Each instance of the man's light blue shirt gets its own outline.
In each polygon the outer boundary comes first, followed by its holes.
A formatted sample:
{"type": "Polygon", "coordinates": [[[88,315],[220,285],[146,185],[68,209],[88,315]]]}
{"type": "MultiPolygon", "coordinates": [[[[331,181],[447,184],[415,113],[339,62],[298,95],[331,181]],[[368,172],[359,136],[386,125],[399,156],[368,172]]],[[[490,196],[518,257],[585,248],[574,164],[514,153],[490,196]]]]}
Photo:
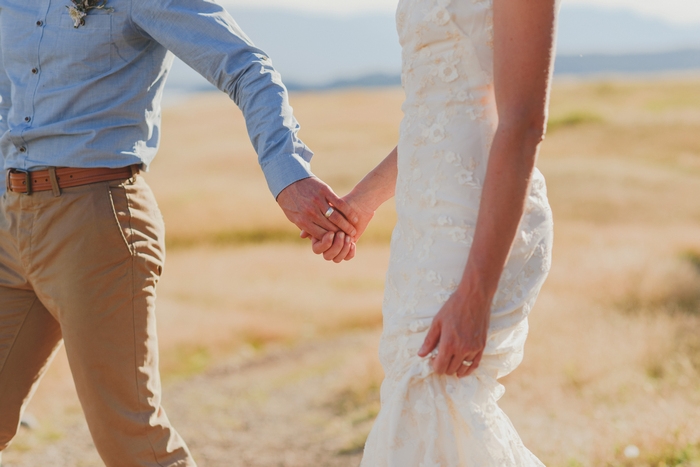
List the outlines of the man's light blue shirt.
{"type": "MultiPolygon", "coordinates": [[[[175,54],[230,97],[243,111],[249,134],[270,189],[275,197],[287,186],[311,175],[309,162],[312,154],[297,136],[299,127],[288,101],[288,94],[269,58],[252,44],[228,13],[213,0],[107,0],[107,9],[89,11],[84,24],[76,29],[67,7],[73,4],[69,0],[0,0],[0,153],[4,159],[4,167],[28,170],[41,167],[121,167],[141,163],[146,169],[156,154],[161,134],[161,101],[164,85],[175,54]]],[[[191,166],[182,170],[192,169],[199,163],[198,154],[192,154],[191,166]]]]}

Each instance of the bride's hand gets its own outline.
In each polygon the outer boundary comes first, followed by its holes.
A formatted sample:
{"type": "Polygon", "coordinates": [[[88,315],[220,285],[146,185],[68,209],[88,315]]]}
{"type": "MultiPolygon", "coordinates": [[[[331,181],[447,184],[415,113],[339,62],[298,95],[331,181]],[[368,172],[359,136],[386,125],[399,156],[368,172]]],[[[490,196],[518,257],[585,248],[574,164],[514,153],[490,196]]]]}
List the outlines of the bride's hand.
{"type": "Polygon", "coordinates": [[[423,345],[418,354],[421,357],[427,357],[437,347],[437,354],[432,363],[435,373],[441,375],[455,375],[461,378],[471,375],[479,366],[486,344],[490,318],[490,301],[482,299],[471,298],[464,292],[458,289],[448,300],[435,317],[423,345]]]}
{"type": "Polygon", "coordinates": [[[354,211],[357,217],[358,221],[354,223],[357,231],[354,240],[356,243],[363,234],[368,226],[374,215],[375,211],[366,205],[361,199],[361,193],[357,193],[355,189],[350,193],[342,198],[354,211]]]}

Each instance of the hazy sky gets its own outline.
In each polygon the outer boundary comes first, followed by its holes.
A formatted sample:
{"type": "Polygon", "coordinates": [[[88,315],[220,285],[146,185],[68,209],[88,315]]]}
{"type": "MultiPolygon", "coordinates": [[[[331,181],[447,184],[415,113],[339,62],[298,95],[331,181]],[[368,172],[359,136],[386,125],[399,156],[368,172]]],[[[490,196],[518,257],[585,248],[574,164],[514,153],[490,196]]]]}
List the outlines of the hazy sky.
{"type": "MultiPolygon", "coordinates": [[[[221,0],[227,4],[233,6],[268,7],[277,7],[326,13],[347,14],[375,11],[385,11],[389,12],[395,9],[398,0],[296,0],[292,2],[288,0],[221,0]]],[[[700,23],[700,0],[564,0],[566,4],[591,5],[606,7],[622,7],[630,9],[646,14],[677,22],[685,23],[694,22],[700,23]]]]}

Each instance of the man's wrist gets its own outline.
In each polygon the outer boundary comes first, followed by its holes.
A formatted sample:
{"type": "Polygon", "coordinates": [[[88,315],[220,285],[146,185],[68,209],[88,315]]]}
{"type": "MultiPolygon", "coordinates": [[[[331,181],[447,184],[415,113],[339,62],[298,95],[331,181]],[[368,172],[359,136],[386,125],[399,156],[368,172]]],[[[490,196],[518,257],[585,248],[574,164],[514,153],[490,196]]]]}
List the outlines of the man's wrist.
{"type": "Polygon", "coordinates": [[[301,180],[314,176],[310,168],[310,164],[296,155],[288,155],[279,157],[263,166],[263,170],[269,188],[276,200],[280,193],[289,186],[301,180]]]}

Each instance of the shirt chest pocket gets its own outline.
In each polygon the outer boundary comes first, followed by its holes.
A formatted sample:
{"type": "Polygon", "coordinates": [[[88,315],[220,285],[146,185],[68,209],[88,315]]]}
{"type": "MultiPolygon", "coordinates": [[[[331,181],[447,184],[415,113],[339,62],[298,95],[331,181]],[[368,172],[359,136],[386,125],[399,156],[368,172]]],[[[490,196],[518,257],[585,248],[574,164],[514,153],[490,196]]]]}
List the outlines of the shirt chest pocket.
{"type": "Polygon", "coordinates": [[[67,11],[61,17],[59,26],[57,46],[61,49],[58,54],[66,56],[70,64],[70,76],[75,79],[86,80],[98,77],[110,71],[112,64],[111,56],[112,40],[111,36],[112,30],[112,18],[110,14],[89,13],[84,19],[86,23],[75,29],[74,22],[67,11]]]}

